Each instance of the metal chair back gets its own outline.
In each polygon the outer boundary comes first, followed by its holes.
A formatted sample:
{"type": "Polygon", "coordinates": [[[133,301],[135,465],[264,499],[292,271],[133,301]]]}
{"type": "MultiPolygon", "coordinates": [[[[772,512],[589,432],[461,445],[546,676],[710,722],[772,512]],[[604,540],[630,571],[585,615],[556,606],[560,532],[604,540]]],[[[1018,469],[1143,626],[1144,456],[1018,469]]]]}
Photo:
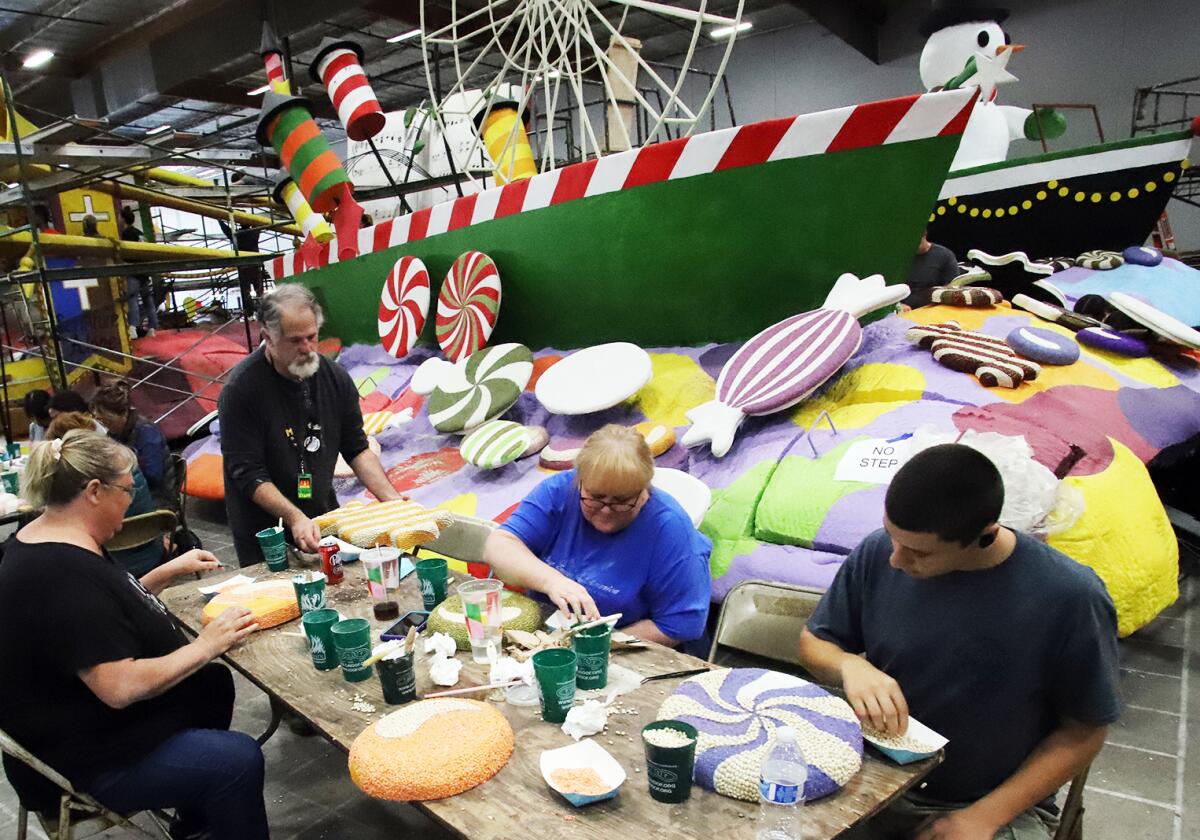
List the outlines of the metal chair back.
{"type": "Polygon", "coordinates": [[[795,665],[801,665],[798,653],[801,633],[823,594],[820,590],[788,584],[755,580],[737,584],[727,595],[722,604],[708,659],[713,662],[719,647],[726,647],[795,665]]]}

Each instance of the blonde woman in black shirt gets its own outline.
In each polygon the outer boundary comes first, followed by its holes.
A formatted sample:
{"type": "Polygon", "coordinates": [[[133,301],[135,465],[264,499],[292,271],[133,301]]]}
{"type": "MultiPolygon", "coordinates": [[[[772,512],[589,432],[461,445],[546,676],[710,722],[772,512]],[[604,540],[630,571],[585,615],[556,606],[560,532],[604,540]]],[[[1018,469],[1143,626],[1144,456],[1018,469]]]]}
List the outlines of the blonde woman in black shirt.
{"type": "MultiPolygon", "coordinates": [[[[101,548],[119,529],[133,493],[132,470],[137,460],[130,450],[100,433],[78,430],[36,446],[27,467],[23,492],[29,502],[45,511],[9,540],[0,571],[0,701],[0,726],[52,767],[116,812],[174,807],[181,825],[176,837],[204,827],[218,837],[267,838],[263,791],[263,756],[253,738],[227,730],[232,716],[233,684],[228,670],[212,661],[256,629],[248,610],[228,609],[189,642],[157,596],[178,575],[213,569],[220,565],[211,553],[195,550],[150,571],[139,580],[129,574],[101,548]]],[[[5,769],[25,803],[41,810],[48,804],[28,773],[5,756],[5,769]]]]}

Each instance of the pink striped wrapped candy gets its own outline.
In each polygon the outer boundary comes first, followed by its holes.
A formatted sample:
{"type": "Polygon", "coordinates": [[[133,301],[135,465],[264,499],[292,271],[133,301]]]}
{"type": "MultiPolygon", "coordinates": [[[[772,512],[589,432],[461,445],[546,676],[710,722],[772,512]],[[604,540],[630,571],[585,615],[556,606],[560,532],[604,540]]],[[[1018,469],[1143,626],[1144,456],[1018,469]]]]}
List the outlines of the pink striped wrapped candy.
{"type": "Polygon", "coordinates": [[[353,41],[326,37],[321,43],[309,69],[313,79],[324,86],[350,139],[362,142],[377,135],[385,127],[386,118],[362,66],[364,55],[362,47],[353,41]]]}
{"type": "Polygon", "coordinates": [[[713,455],[720,458],[729,451],[738,428],[745,417],[770,414],[797,404],[833,375],[857,351],[863,334],[856,317],[907,297],[908,287],[903,285],[885,286],[881,275],[860,279],[850,274],[843,274],[829,293],[822,308],[785,319],[760,332],[735,352],[723,367],[716,384],[716,398],[687,412],[692,425],[681,439],[684,446],[691,447],[710,441],[713,455]]]}
{"type": "Polygon", "coordinates": [[[403,358],[410,352],[425,325],[430,302],[430,279],[425,266],[421,260],[412,256],[405,256],[396,262],[383,285],[377,323],[381,344],[388,353],[397,358],[403,358]]]}
{"type": "Polygon", "coordinates": [[[445,278],[438,297],[435,330],[438,343],[450,361],[457,362],[480,350],[490,337],[497,319],[501,300],[501,286],[499,273],[493,261],[486,255],[477,251],[468,251],[457,258],[445,278]]]}

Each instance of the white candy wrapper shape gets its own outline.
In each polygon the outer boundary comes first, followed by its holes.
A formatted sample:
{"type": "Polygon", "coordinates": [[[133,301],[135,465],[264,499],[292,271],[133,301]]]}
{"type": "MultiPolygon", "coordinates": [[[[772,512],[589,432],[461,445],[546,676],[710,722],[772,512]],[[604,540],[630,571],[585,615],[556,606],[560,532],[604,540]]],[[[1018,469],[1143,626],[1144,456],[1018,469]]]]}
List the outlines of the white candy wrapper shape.
{"type": "Polygon", "coordinates": [[[862,279],[848,273],[840,275],[820,309],[792,316],[758,333],[734,353],[721,371],[716,384],[716,398],[686,412],[691,425],[680,442],[687,448],[709,442],[713,456],[720,458],[730,450],[737,430],[745,417],[770,414],[796,405],[832,376],[855,354],[861,342],[862,330],[856,319],[874,310],[903,300],[910,292],[905,284],[886,286],[882,275],[872,275],[862,279]]]}
{"type": "Polygon", "coordinates": [[[625,771],[612,755],[593,740],[588,739],[558,749],[543,751],[540,757],[540,769],[547,784],[574,806],[578,807],[615,797],[626,778],[625,771]],[[606,791],[593,794],[578,793],[564,789],[562,771],[577,771],[592,770],[606,791]]]}

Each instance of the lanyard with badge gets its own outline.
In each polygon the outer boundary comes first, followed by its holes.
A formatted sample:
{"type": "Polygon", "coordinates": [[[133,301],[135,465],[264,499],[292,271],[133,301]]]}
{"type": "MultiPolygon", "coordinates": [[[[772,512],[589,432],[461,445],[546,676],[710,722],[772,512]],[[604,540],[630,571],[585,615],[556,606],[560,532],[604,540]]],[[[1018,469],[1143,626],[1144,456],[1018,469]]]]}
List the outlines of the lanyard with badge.
{"type": "Polygon", "coordinates": [[[307,456],[320,450],[322,444],[320,423],[316,419],[312,395],[308,381],[302,383],[304,408],[307,420],[302,440],[298,438],[292,425],[285,428],[284,433],[292,447],[296,450],[298,457],[297,499],[303,500],[312,499],[312,475],[307,456]]]}

